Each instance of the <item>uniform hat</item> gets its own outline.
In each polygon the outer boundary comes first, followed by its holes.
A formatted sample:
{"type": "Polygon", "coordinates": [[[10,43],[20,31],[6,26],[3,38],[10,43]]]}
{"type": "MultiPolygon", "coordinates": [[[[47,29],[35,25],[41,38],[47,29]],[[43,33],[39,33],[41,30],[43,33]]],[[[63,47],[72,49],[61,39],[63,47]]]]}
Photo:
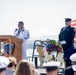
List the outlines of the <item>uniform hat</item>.
{"type": "Polygon", "coordinates": [[[56,69],[60,66],[60,63],[58,62],[52,61],[44,64],[43,63],[44,69],[45,67],[48,72],[52,71],[56,69]]]}
{"type": "Polygon", "coordinates": [[[71,21],[73,19],[69,18],[65,18],[65,22],[71,21]]]}
{"type": "Polygon", "coordinates": [[[8,58],[4,56],[0,56],[0,69],[5,68],[7,67],[9,63],[9,59],[8,58]]]}
{"type": "MultiPolygon", "coordinates": [[[[75,53],[71,55],[70,58],[71,61],[76,62],[76,53],[75,53]]],[[[76,65],[72,65],[72,68],[75,72],[76,70],[76,65]]]]}

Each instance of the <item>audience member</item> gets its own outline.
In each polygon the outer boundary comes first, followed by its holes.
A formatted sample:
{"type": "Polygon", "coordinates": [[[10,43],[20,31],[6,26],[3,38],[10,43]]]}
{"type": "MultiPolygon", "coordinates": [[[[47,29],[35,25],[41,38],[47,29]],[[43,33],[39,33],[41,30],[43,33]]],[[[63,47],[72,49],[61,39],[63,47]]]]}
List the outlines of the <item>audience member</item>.
{"type": "Polygon", "coordinates": [[[75,53],[71,55],[70,58],[72,64],[73,65],[65,70],[65,75],[76,75],[76,53],[75,53]]]}
{"type": "Polygon", "coordinates": [[[10,57],[8,58],[10,62],[7,68],[6,67],[5,75],[13,75],[16,68],[17,62],[16,58],[14,57],[10,57]]]}
{"type": "Polygon", "coordinates": [[[9,63],[9,59],[3,56],[0,56],[0,75],[4,75],[5,73],[6,67],[7,67],[9,63]]]}
{"type": "Polygon", "coordinates": [[[35,66],[33,63],[34,62],[29,62],[30,66],[32,72],[30,73],[33,75],[38,75],[40,74],[36,71],[35,66]]]}
{"type": "Polygon", "coordinates": [[[24,60],[21,60],[18,65],[16,69],[15,75],[31,75],[31,69],[28,61],[24,60]]]}
{"type": "MultiPolygon", "coordinates": [[[[46,68],[46,74],[49,75],[58,75],[59,72],[58,67],[61,65],[59,64],[61,63],[57,62],[51,61],[53,62],[49,62],[42,65],[46,68]]],[[[44,75],[43,73],[42,75],[44,75]]]]}

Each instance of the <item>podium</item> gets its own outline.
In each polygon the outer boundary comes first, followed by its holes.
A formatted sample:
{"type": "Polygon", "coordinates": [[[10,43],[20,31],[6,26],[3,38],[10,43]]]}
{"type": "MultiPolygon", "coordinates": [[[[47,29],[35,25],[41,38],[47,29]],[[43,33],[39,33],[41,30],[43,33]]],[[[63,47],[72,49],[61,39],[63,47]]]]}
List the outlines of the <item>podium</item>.
{"type": "Polygon", "coordinates": [[[9,35],[0,35],[0,41],[4,43],[4,44],[9,43],[10,45],[9,49],[10,47],[9,51],[10,49],[10,55],[7,54],[5,50],[4,51],[4,56],[9,57],[10,56],[14,56],[17,60],[18,63],[22,58],[22,40],[13,36],[9,35]],[[15,46],[13,53],[12,54],[11,46],[12,42],[15,46]]]}

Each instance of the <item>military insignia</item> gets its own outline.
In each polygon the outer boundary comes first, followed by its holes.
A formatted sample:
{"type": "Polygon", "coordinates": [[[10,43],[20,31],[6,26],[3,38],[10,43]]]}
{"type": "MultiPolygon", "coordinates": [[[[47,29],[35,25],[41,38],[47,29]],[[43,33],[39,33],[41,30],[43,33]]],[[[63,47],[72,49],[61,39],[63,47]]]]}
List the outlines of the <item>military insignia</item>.
{"type": "Polygon", "coordinates": [[[10,52],[10,45],[11,44],[7,43],[4,45],[4,49],[9,56],[10,54],[14,52],[14,48],[15,48],[14,44],[11,45],[11,53],[10,52]]]}

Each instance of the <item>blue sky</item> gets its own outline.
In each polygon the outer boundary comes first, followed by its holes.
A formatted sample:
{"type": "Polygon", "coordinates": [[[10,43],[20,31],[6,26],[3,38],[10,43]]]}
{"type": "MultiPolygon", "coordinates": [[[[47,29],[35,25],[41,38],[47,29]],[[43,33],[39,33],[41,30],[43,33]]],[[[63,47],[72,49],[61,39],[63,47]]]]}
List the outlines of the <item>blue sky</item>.
{"type": "Polygon", "coordinates": [[[76,8],[75,10],[76,4],[76,0],[0,0],[0,27],[1,25],[0,30],[0,35],[13,35],[13,33],[15,29],[16,27],[17,29],[17,25],[19,21],[23,21],[25,24],[25,28],[29,29],[31,37],[37,37],[47,35],[58,35],[60,31],[60,30],[64,25],[64,18],[68,17],[74,19],[76,19],[76,8]]]}

